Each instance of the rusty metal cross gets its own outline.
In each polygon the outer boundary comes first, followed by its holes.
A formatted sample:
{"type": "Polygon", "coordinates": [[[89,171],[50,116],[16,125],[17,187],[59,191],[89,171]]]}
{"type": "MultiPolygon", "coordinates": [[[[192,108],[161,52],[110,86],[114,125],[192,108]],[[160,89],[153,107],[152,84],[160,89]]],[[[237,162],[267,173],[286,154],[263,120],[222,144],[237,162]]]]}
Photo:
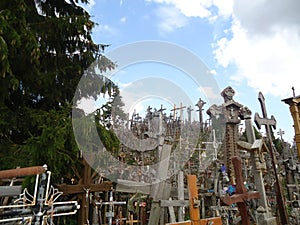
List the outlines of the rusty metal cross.
{"type": "Polygon", "coordinates": [[[276,192],[276,197],[277,205],[279,212],[282,225],[284,225],[289,224],[288,219],[287,212],[285,207],[285,203],[282,190],[280,183],[276,166],[275,149],[274,145],[272,141],[271,130],[271,125],[275,130],[276,128],[276,121],[273,115],[272,115],[270,119],[267,117],[267,113],[265,103],[265,99],[262,93],[260,92],[259,91],[258,99],[261,105],[263,117],[261,118],[257,112],[255,115],[254,120],[258,128],[260,129],[262,125],[265,125],[267,137],[269,142],[270,147],[269,145],[271,159],[272,163],[272,167],[274,171],[275,178],[276,192]]]}

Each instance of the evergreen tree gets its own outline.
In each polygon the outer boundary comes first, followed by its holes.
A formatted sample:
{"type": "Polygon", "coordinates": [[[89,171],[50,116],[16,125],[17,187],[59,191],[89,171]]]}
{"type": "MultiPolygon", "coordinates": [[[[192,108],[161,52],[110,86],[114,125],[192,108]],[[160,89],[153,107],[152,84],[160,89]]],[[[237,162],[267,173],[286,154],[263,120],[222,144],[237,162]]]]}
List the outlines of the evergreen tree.
{"type": "MultiPolygon", "coordinates": [[[[72,174],[71,168],[75,166],[77,162],[78,149],[74,139],[71,120],[72,99],[79,81],[85,70],[97,59],[102,63],[100,70],[111,68],[115,65],[100,54],[105,45],[96,45],[91,38],[92,29],[95,25],[86,11],[78,5],[78,1],[51,0],[0,0],[0,7],[0,129],[0,169],[7,169],[19,166],[23,167],[47,164],[53,173],[54,181],[59,181],[62,172],[72,174]]],[[[87,3],[87,0],[81,0],[81,3],[87,3]]]]}

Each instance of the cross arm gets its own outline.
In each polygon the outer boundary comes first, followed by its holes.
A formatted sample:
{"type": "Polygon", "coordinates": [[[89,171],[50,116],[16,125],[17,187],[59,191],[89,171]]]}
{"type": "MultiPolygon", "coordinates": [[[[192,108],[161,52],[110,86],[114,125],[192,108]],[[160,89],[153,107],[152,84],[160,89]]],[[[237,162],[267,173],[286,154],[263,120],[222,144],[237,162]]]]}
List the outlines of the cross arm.
{"type": "Polygon", "coordinates": [[[259,130],[260,128],[261,130],[261,126],[263,125],[272,126],[275,130],[276,128],[276,120],[274,116],[272,114],[271,119],[265,118],[261,118],[258,113],[255,113],[254,120],[255,123],[259,130]]]}
{"type": "Polygon", "coordinates": [[[259,192],[255,192],[257,191],[253,192],[249,192],[242,194],[235,194],[231,196],[226,196],[220,199],[227,205],[230,205],[234,203],[243,202],[247,201],[251,199],[260,198],[260,196],[259,192]]]}
{"type": "Polygon", "coordinates": [[[64,195],[69,194],[76,194],[83,193],[87,192],[84,190],[87,188],[91,189],[88,191],[91,192],[107,191],[111,190],[112,184],[111,182],[105,182],[101,184],[92,184],[88,187],[85,185],[72,185],[62,184],[57,186],[59,190],[63,192],[64,195]]]}

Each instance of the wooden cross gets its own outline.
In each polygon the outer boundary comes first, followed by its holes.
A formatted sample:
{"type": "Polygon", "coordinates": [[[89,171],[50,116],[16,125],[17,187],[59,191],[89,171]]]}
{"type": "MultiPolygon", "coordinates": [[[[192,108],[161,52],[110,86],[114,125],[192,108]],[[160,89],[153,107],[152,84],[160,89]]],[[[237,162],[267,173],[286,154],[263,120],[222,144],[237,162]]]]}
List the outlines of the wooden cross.
{"type": "Polygon", "coordinates": [[[178,200],[174,200],[171,198],[168,199],[170,200],[160,200],[160,207],[168,207],[170,217],[170,221],[171,223],[175,223],[176,222],[174,208],[172,207],[178,207],[178,220],[179,222],[184,221],[184,207],[186,207],[189,205],[189,201],[188,200],[184,200],[184,175],[182,170],[180,170],[178,174],[177,184],[178,186],[177,190],[178,194],[178,200]]]}
{"type": "Polygon", "coordinates": [[[89,197],[90,193],[105,191],[109,191],[112,187],[112,183],[110,182],[105,182],[101,184],[92,184],[91,168],[84,158],[82,162],[83,164],[83,173],[81,178],[78,184],[76,185],[71,185],[63,184],[57,185],[59,190],[63,192],[64,195],[72,194],[76,194],[79,198],[81,201],[81,207],[79,211],[78,218],[78,224],[84,224],[89,223],[89,217],[88,219],[89,211],[90,199],[89,197]]]}
{"type": "Polygon", "coordinates": [[[133,215],[130,215],[130,220],[128,220],[127,219],[126,224],[129,223],[127,224],[132,225],[136,223],[140,223],[140,220],[135,220],[133,217],[133,215]]]}
{"type": "Polygon", "coordinates": [[[234,168],[235,175],[236,181],[236,194],[235,194],[231,196],[226,196],[222,198],[221,198],[224,203],[228,205],[231,205],[236,202],[241,215],[243,225],[250,225],[250,222],[247,210],[247,206],[245,201],[256,198],[260,198],[260,196],[259,192],[247,192],[246,188],[245,188],[243,179],[242,170],[242,162],[240,157],[236,156],[234,156],[233,158],[232,156],[232,161],[234,168]]]}
{"type": "Polygon", "coordinates": [[[275,177],[276,192],[276,196],[277,206],[279,211],[281,222],[284,225],[289,224],[287,213],[285,206],[285,203],[283,195],[282,188],[280,184],[278,173],[277,171],[275,153],[274,154],[275,148],[272,140],[271,131],[271,126],[276,129],[276,121],[273,115],[272,114],[271,119],[268,118],[265,103],[265,99],[262,93],[260,92],[259,91],[258,99],[261,105],[263,117],[261,118],[257,112],[255,116],[254,120],[258,128],[260,129],[262,125],[265,125],[266,132],[270,147],[269,150],[270,150],[270,154],[275,177]]]}
{"type": "Polygon", "coordinates": [[[221,217],[205,218],[207,219],[200,219],[200,214],[199,210],[200,202],[198,199],[197,179],[195,175],[188,175],[187,178],[189,193],[189,206],[190,220],[176,223],[170,223],[167,225],[202,225],[211,224],[218,225],[222,225],[222,222],[221,217]]]}
{"type": "Polygon", "coordinates": [[[204,104],[206,104],[206,102],[205,102],[200,98],[196,105],[194,106],[198,106],[199,109],[197,110],[199,113],[199,118],[201,130],[203,133],[203,117],[202,113],[204,104]]]}
{"type": "Polygon", "coordinates": [[[191,121],[191,113],[194,109],[193,110],[191,106],[190,105],[187,109],[188,117],[188,122],[190,125],[191,121]]]}
{"type": "Polygon", "coordinates": [[[277,133],[280,137],[280,140],[283,141],[283,136],[285,133],[286,132],[280,129],[279,130],[277,133]]]}
{"type": "Polygon", "coordinates": [[[174,104],[174,106],[172,110],[170,111],[173,111],[173,116],[175,119],[175,116],[176,110],[180,110],[180,121],[182,119],[183,109],[187,107],[185,106],[183,106],[181,102],[180,105],[180,107],[176,108],[176,104],[174,104]]]}

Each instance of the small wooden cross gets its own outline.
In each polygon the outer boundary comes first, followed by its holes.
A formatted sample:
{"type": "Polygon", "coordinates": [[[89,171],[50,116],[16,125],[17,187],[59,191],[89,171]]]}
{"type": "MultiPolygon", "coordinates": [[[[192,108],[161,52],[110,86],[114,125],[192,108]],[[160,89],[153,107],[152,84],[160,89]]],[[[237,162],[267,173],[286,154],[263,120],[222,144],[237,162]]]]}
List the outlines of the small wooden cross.
{"type": "Polygon", "coordinates": [[[247,192],[246,188],[245,188],[243,179],[242,170],[242,162],[240,157],[236,156],[234,156],[233,158],[232,156],[232,161],[234,168],[235,175],[236,181],[236,194],[232,195],[233,196],[228,196],[221,198],[224,203],[228,205],[231,205],[236,202],[241,215],[243,225],[250,225],[250,222],[247,210],[247,206],[245,202],[245,201],[256,198],[260,198],[260,196],[259,192],[247,192]]]}

